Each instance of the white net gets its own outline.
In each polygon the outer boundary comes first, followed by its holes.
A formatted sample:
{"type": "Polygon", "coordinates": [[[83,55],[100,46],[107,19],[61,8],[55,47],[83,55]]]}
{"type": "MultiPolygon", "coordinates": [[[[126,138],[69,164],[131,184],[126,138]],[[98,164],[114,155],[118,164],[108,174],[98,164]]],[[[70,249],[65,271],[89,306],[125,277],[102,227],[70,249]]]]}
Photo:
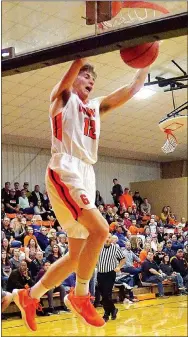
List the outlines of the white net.
{"type": "Polygon", "coordinates": [[[172,135],[168,135],[167,139],[165,143],[162,148],[161,148],[164,153],[169,153],[174,152],[174,151],[178,144],[177,143],[177,142],[176,138],[172,135]]]}

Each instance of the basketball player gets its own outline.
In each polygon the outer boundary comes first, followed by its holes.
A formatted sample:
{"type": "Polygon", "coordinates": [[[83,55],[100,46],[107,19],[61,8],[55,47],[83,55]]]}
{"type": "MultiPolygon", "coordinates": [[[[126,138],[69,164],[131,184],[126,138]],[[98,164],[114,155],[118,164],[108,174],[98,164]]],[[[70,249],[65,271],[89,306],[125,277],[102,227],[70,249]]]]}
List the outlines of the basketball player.
{"type": "Polygon", "coordinates": [[[97,155],[100,130],[100,117],[109,111],[120,106],[130,99],[143,85],[149,68],[142,69],[138,71],[132,83],[119,89],[108,96],[89,100],[89,95],[93,89],[96,77],[93,67],[86,63],[85,58],[74,61],[66,74],[54,88],[51,94],[50,103],[50,116],[52,132],[52,156],[47,169],[46,178],[46,186],[53,209],[59,222],[68,235],[69,245],[69,252],[53,264],[41,280],[30,289],[14,290],[14,300],[19,307],[26,325],[32,330],[36,330],[35,313],[40,297],[53,287],[58,286],[72,272],[76,271],[76,286],[65,298],[65,304],[81,318],[84,323],[97,327],[101,327],[106,323],[91,303],[89,292],[89,283],[98,260],[99,254],[109,232],[109,226],[95,205],[95,177],[93,167],[97,160],[97,155]]]}

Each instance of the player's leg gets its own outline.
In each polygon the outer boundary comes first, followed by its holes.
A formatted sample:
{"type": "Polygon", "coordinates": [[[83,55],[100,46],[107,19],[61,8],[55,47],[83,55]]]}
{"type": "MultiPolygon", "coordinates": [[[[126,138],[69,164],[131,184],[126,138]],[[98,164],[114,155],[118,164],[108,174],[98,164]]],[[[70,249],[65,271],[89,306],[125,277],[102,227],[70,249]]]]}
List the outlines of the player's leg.
{"type": "Polygon", "coordinates": [[[82,249],[78,258],[78,265],[77,270],[75,291],[70,292],[65,298],[65,303],[68,308],[75,312],[78,317],[85,323],[97,327],[101,327],[105,325],[105,321],[99,314],[94,307],[91,302],[89,292],[89,283],[96,265],[99,257],[100,251],[104,243],[109,232],[109,227],[107,223],[100,213],[97,209],[92,209],[88,210],[83,210],[79,220],[84,227],[88,230],[89,235],[82,249]]]}
{"type": "Polygon", "coordinates": [[[6,291],[1,291],[2,303],[1,309],[3,313],[9,305],[13,300],[13,294],[6,291]]]}

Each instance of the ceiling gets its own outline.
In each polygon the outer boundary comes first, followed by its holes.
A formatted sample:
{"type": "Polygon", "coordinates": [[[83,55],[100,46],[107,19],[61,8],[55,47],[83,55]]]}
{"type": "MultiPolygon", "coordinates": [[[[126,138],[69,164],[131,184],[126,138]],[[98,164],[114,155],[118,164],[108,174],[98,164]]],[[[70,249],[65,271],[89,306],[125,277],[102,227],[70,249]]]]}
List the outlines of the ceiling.
{"type": "MultiPolygon", "coordinates": [[[[142,100],[134,98],[120,108],[113,111],[102,120],[101,127],[101,135],[99,153],[105,155],[152,161],[165,161],[187,159],[187,132],[177,132],[177,136],[179,143],[173,154],[165,155],[160,148],[165,143],[165,136],[158,127],[158,122],[173,109],[171,92],[164,93],[163,89],[156,86],[152,86],[148,88],[155,93],[149,98],[142,100]]],[[[71,63],[69,62],[12,76],[3,77],[2,82],[2,142],[11,144],[49,148],[51,135],[48,117],[49,96],[53,87],[67,71],[71,63]]],[[[22,53],[58,43],[77,39],[94,33],[94,26],[85,26],[85,21],[80,17],[85,15],[85,6],[84,1],[43,2],[23,1],[2,1],[2,47],[15,46],[17,53],[22,53]]],[[[92,57],[87,60],[94,65],[98,74],[93,97],[107,95],[116,89],[130,82],[135,74],[135,70],[125,65],[119,56],[119,51],[108,53],[92,57]]],[[[151,80],[158,76],[170,77],[182,75],[181,71],[171,62],[172,58],[187,72],[187,36],[162,41],[160,45],[160,55],[151,68],[151,80]]],[[[178,107],[187,100],[187,89],[175,91],[175,102],[178,107]]],[[[173,11],[187,11],[186,1],[173,1],[173,11]]],[[[159,2],[166,3],[166,6],[172,6],[172,2],[159,2]]]]}

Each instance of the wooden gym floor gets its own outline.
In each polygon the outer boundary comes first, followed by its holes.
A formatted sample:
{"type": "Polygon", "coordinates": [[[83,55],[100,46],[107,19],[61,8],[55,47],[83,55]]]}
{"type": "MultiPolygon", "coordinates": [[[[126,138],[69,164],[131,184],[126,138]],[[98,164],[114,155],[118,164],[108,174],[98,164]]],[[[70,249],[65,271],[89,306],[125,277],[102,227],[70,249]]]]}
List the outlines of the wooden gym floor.
{"type": "MultiPolygon", "coordinates": [[[[14,319],[10,318],[2,323],[2,336],[187,336],[187,296],[172,296],[167,299],[157,299],[144,301],[130,305],[128,304],[117,304],[119,311],[117,319],[115,321],[109,320],[105,327],[97,329],[83,325],[81,322],[70,313],[62,313],[58,315],[54,315],[45,317],[37,317],[38,329],[36,333],[28,332],[21,319],[14,319]]],[[[99,310],[102,315],[103,312],[101,307],[99,310]]]]}

